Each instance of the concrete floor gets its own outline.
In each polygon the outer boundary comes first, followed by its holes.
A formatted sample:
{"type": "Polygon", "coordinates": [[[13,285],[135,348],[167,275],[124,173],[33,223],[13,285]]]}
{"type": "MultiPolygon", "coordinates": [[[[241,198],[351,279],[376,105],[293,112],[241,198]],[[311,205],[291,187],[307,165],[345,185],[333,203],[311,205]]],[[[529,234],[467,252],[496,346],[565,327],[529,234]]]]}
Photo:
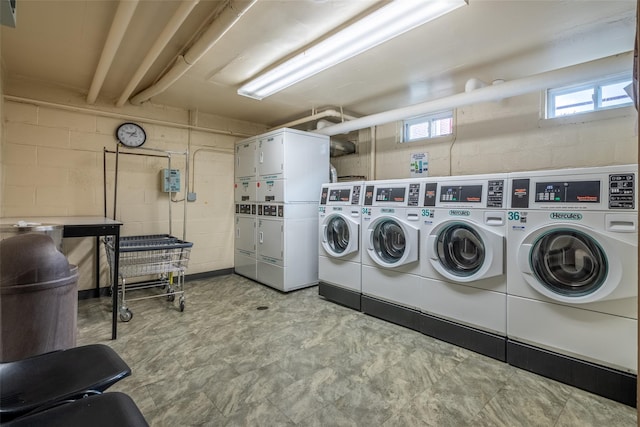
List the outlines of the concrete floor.
{"type": "Polygon", "coordinates": [[[635,409],[542,377],[335,304],[317,296],[317,286],[285,294],[235,275],[210,278],[186,283],[186,310],[182,313],[164,297],[130,302],[133,318],[129,323],[118,323],[118,340],[111,341],[111,298],[83,300],[79,302],[78,345],[101,342],[111,345],[131,366],[133,374],[110,389],[125,392],[132,397],[152,426],[476,426],[637,426],[635,409]]]}

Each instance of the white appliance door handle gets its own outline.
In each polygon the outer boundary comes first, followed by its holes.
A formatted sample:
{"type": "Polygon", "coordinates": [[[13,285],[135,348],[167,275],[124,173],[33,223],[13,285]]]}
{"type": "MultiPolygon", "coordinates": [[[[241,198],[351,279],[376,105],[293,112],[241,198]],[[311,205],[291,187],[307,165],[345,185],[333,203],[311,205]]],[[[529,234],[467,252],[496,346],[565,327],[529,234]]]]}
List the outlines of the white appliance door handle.
{"type": "Polygon", "coordinates": [[[240,236],[240,230],[238,227],[236,230],[236,238],[239,238],[240,236]]]}
{"type": "Polygon", "coordinates": [[[605,215],[605,227],[607,231],[615,232],[628,233],[632,233],[637,231],[637,216],[629,215],[612,214],[610,215],[605,215]]]}
{"type": "Polygon", "coordinates": [[[530,244],[522,244],[518,250],[517,256],[518,266],[523,273],[531,274],[531,270],[529,261],[530,253],[532,245],[530,244]]]}
{"type": "Polygon", "coordinates": [[[439,259],[438,258],[436,248],[435,250],[436,236],[434,235],[429,235],[427,239],[427,246],[426,251],[429,255],[429,257],[435,260],[439,259]]]}
{"type": "Polygon", "coordinates": [[[370,250],[374,250],[373,243],[373,230],[369,228],[367,231],[367,235],[368,249],[370,250]]]}
{"type": "Polygon", "coordinates": [[[325,223],[323,226],[322,236],[322,240],[325,244],[327,241],[327,226],[325,223]]]}
{"type": "Polygon", "coordinates": [[[487,225],[494,226],[503,226],[505,223],[505,213],[503,212],[485,212],[485,222],[487,225]]]}
{"type": "Polygon", "coordinates": [[[260,153],[259,159],[259,163],[261,163],[262,165],[264,158],[264,153],[262,150],[260,153]]]}
{"type": "Polygon", "coordinates": [[[259,233],[259,243],[262,244],[263,242],[264,233],[261,230],[259,233]]]}

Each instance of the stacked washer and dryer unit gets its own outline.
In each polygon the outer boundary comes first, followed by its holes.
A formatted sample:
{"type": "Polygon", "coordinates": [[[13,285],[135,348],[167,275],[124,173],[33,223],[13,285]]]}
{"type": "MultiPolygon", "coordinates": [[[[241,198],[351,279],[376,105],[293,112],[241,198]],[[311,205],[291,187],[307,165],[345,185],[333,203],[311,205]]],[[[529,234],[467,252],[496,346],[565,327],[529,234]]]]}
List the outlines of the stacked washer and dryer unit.
{"type": "Polygon", "coordinates": [[[361,218],[362,200],[364,193],[364,181],[322,184],[318,213],[319,217],[319,256],[318,263],[319,285],[319,295],[338,303],[357,310],[361,310],[361,218]]]}
{"type": "Polygon", "coordinates": [[[235,186],[236,215],[235,246],[235,271],[239,274],[285,292],[318,284],[318,257],[317,244],[319,188],[329,178],[329,140],[327,136],[285,128],[274,131],[236,143],[235,186]]]}
{"type": "Polygon", "coordinates": [[[234,269],[236,273],[251,279],[255,280],[257,271],[257,259],[256,255],[257,245],[257,199],[256,150],[257,142],[254,138],[235,143],[234,192],[235,211],[234,228],[234,269]]]}
{"type": "Polygon", "coordinates": [[[437,183],[427,183],[421,227],[421,268],[420,307],[424,313],[421,329],[425,334],[475,351],[502,361],[506,361],[506,297],[507,279],[504,261],[504,250],[506,242],[506,198],[507,174],[459,176],[438,178],[437,183]]]}
{"type": "Polygon", "coordinates": [[[637,327],[638,198],[637,165],[514,173],[510,175],[511,186],[508,216],[507,247],[507,360],[510,364],[545,375],[633,406],[636,402],[637,327]]]}

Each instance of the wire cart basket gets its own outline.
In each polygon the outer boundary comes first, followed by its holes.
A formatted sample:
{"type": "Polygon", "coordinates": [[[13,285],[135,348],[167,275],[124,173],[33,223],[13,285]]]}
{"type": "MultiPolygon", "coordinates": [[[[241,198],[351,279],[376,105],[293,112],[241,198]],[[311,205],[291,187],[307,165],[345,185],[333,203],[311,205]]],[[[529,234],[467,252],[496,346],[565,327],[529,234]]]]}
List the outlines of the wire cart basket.
{"type": "MultiPolygon", "coordinates": [[[[193,244],[169,235],[141,235],[135,236],[121,237],[119,241],[119,259],[118,284],[111,283],[111,292],[118,292],[118,309],[120,320],[127,323],[134,315],[127,305],[127,301],[131,301],[161,297],[165,297],[172,302],[179,296],[179,308],[181,312],[185,309],[184,278],[193,244]],[[128,299],[127,290],[158,288],[163,288],[163,293],[146,293],[142,296],[128,299]],[[134,277],[142,277],[151,275],[153,279],[127,284],[127,279],[134,277]]],[[[113,237],[107,236],[104,240],[108,262],[112,279],[115,257],[115,246],[113,237]]]]}

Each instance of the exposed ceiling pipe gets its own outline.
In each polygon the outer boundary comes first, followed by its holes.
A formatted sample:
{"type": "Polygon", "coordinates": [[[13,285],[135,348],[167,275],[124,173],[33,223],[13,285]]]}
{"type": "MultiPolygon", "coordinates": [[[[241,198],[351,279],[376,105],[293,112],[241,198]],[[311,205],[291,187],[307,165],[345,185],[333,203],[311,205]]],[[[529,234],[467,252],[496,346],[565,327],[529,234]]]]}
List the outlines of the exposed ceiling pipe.
{"type": "Polygon", "coordinates": [[[475,78],[471,78],[466,82],[465,87],[465,92],[470,92],[474,90],[488,86],[489,85],[485,82],[479,79],[475,78]]]}
{"type": "Polygon", "coordinates": [[[108,71],[111,65],[134,13],[138,4],[138,0],[120,0],[108,35],[87,96],[87,104],[94,104],[101,89],[108,71]]]}
{"type": "Polygon", "coordinates": [[[231,0],[229,4],[214,21],[206,31],[183,56],[178,57],[173,67],[169,70],[154,84],[131,98],[130,103],[138,105],[161,93],[169,87],[183,75],[213,47],[239,20],[258,0],[231,0]]]}
{"type": "Polygon", "coordinates": [[[183,0],[151,48],[146,55],[124,90],[116,104],[117,107],[122,107],[126,102],[144,76],[161,53],[168,43],[178,30],[187,17],[199,2],[201,0],[183,0]]]}
{"type": "Polygon", "coordinates": [[[296,126],[302,124],[307,123],[326,118],[338,118],[342,120],[353,120],[358,117],[347,115],[334,109],[330,109],[324,111],[283,124],[271,129],[287,128],[296,126]]]}
{"type": "Polygon", "coordinates": [[[326,127],[314,132],[331,136],[350,132],[356,130],[427,114],[485,102],[496,101],[541,90],[570,84],[580,80],[586,81],[608,75],[627,71],[631,72],[633,62],[633,52],[627,52],[601,59],[542,73],[519,79],[488,86],[442,98],[410,106],[371,115],[326,127]]]}
{"type": "Polygon", "coordinates": [[[248,137],[255,136],[255,133],[249,133],[210,128],[164,120],[152,119],[147,117],[139,116],[117,112],[106,111],[95,108],[82,107],[38,100],[28,98],[5,95],[0,98],[5,100],[24,104],[44,107],[95,115],[99,117],[105,117],[114,118],[120,120],[137,121],[143,123],[154,124],[172,127],[179,129],[188,129],[206,133],[225,135],[244,138],[248,137]]]}

